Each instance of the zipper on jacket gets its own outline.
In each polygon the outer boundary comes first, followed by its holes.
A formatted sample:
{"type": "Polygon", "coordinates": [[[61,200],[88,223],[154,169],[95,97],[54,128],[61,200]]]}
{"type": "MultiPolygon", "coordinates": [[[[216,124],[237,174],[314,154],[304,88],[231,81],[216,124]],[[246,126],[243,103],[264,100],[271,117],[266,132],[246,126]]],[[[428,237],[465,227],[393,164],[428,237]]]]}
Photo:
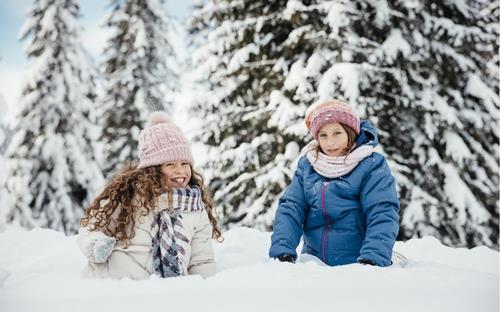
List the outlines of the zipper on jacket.
{"type": "Polygon", "coordinates": [[[322,243],[322,256],[323,262],[327,264],[326,257],[326,251],[325,253],[326,246],[327,234],[330,227],[330,217],[326,214],[325,199],[326,189],[330,181],[326,180],[323,184],[321,199],[322,201],[322,211],[324,216],[327,220],[327,225],[325,230],[323,234],[322,243]]]}

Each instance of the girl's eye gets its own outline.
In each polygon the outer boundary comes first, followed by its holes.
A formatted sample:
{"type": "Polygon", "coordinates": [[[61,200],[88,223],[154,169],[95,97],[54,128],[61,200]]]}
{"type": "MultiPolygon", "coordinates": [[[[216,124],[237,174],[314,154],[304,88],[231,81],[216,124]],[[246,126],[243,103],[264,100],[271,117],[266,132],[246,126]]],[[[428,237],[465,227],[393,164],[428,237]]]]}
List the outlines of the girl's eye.
{"type": "Polygon", "coordinates": [[[332,134],[336,135],[340,135],[342,133],[340,132],[335,132],[332,134]]]}
{"type": "Polygon", "coordinates": [[[189,166],[189,163],[188,162],[184,162],[183,161],[182,166],[189,166]]]}
{"type": "Polygon", "coordinates": [[[168,167],[173,167],[174,165],[174,163],[166,163],[165,166],[168,167]]]}
{"type": "Polygon", "coordinates": [[[326,134],[322,133],[318,135],[320,136],[318,137],[326,137],[326,134]]]}

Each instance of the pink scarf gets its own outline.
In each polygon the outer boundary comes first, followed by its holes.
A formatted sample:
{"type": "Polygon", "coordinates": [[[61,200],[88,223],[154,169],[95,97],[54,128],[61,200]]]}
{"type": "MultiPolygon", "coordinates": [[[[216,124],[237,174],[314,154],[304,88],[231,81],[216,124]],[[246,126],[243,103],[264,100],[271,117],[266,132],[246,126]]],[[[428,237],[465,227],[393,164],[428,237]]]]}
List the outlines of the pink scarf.
{"type": "Polygon", "coordinates": [[[317,150],[319,147],[317,140],[313,140],[302,150],[306,152],[306,156],[317,173],[328,178],[336,178],[347,174],[353,170],[363,159],[371,155],[374,151],[374,147],[370,145],[363,145],[357,148],[347,155],[335,157],[328,156],[325,154],[317,150]]]}

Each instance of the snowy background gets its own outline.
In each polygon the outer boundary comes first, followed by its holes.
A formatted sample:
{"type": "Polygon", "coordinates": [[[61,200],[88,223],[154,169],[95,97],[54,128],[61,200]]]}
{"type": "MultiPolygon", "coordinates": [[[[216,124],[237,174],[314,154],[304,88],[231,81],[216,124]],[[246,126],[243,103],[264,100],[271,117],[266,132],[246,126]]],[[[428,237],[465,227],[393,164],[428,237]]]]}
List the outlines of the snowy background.
{"type": "Polygon", "coordinates": [[[166,309],[173,311],[290,311],[383,311],[496,312],[499,308],[499,288],[498,253],[485,247],[455,249],[444,246],[434,238],[413,239],[406,242],[397,242],[395,249],[409,257],[410,261],[405,267],[395,266],[383,268],[355,264],[336,267],[326,267],[311,259],[303,258],[296,264],[282,263],[268,259],[267,252],[271,234],[248,228],[237,228],[226,232],[224,243],[215,245],[218,274],[204,280],[199,275],[167,279],[151,278],[145,281],[119,280],[81,280],[78,275],[86,260],[78,249],[75,236],[67,236],[51,230],[37,229],[30,231],[11,227],[0,235],[0,304],[2,312],[63,311],[139,311],[166,309]]]}
{"type": "MultiPolygon", "coordinates": [[[[174,9],[177,5],[163,5],[157,0],[110,0],[106,6],[99,2],[58,1],[26,1],[22,18],[1,33],[7,43],[1,52],[0,115],[0,225],[13,224],[29,228],[40,227],[75,233],[83,210],[102,188],[105,180],[126,161],[137,159],[137,137],[151,110],[167,110],[192,140],[197,169],[202,172],[213,193],[220,220],[225,229],[244,226],[271,231],[277,200],[290,182],[301,149],[310,139],[302,121],[306,107],[317,100],[334,97],[348,101],[379,129],[379,152],[385,155],[397,182],[401,205],[401,240],[431,235],[449,246],[470,247],[485,245],[498,250],[499,228],[499,76],[500,9],[497,1],[480,1],[467,4],[460,1],[432,2],[410,1],[375,3],[369,0],[343,1],[196,1],[184,5],[182,16],[174,9]],[[11,42],[15,32],[24,49],[11,42]],[[24,53],[24,64],[15,67],[24,53]],[[17,74],[10,75],[14,66],[17,74]]],[[[19,14],[21,3],[4,2],[5,23],[19,14]]]]}
{"type": "Polygon", "coordinates": [[[0,6],[0,271],[0,311],[36,311],[113,309],[118,303],[121,309],[136,310],[159,305],[225,311],[337,309],[349,311],[499,311],[499,209],[500,29],[500,6],[498,1],[404,1],[342,0],[320,1],[214,0],[201,1],[115,0],[61,1],[1,1],[0,6]],[[74,241],[82,211],[103,187],[105,179],[125,161],[137,159],[137,136],[151,110],[166,109],[192,140],[196,166],[212,190],[226,241],[216,245],[218,274],[206,280],[195,276],[167,280],[127,281],[81,281],[78,275],[84,261],[74,241]],[[306,258],[296,265],[269,261],[267,252],[277,200],[289,183],[301,149],[310,139],[303,124],[305,108],[317,100],[332,97],[346,100],[379,128],[380,152],[384,154],[396,178],[401,202],[401,227],[396,248],[411,260],[406,267],[375,268],[356,265],[328,268],[306,258]],[[194,292],[199,300],[190,300],[194,292]]]}

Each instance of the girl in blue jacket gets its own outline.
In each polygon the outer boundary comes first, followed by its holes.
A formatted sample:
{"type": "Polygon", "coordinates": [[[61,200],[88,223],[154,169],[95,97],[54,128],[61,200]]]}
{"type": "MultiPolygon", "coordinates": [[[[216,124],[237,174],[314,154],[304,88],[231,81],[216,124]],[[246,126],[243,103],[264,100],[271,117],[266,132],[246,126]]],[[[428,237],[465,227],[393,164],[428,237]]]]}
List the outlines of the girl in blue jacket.
{"type": "Polygon", "coordinates": [[[369,121],[360,121],[358,114],[346,103],[336,100],[329,100],[312,105],[306,113],[305,123],[311,134],[315,139],[305,147],[305,154],[299,161],[298,166],[291,183],[280,199],[276,214],[269,256],[284,261],[294,262],[297,256],[296,249],[303,235],[303,247],[302,252],[317,257],[330,266],[359,263],[381,266],[391,266],[391,254],[399,228],[399,202],[396,190],[396,184],[385,159],[381,154],[374,152],[374,148],[378,143],[376,131],[369,121]]]}

